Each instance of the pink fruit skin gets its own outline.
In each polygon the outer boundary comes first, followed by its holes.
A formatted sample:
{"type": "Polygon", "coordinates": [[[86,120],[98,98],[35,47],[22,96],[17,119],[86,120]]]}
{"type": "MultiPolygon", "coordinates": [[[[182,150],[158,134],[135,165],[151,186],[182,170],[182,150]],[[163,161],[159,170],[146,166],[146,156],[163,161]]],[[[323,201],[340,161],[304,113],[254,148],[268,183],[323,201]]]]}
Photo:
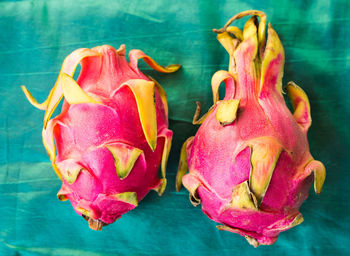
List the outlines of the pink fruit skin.
{"type": "MultiPolygon", "coordinates": [[[[302,114],[292,114],[287,107],[281,93],[278,89],[278,84],[282,76],[284,61],[284,53],[277,35],[270,26],[268,33],[269,37],[265,51],[261,56],[256,56],[258,47],[256,18],[251,18],[246,24],[244,34],[250,29],[255,31],[252,36],[245,36],[239,43],[233,52],[229,52],[232,60],[229,72],[221,72],[225,76],[214,75],[212,82],[214,92],[215,84],[225,81],[226,94],[223,100],[214,103],[212,110],[205,119],[194,137],[187,142],[186,148],[189,173],[182,177],[183,185],[189,190],[196,204],[201,203],[203,212],[211,219],[224,225],[217,228],[234,232],[246,237],[249,243],[255,246],[262,244],[271,244],[275,242],[279,233],[288,229],[302,222],[303,218],[299,211],[299,207],[308,196],[308,192],[314,176],[321,179],[316,192],[320,192],[325,175],[324,166],[319,162],[314,160],[310,154],[306,132],[311,123],[307,99],[300,88],[293,84],[287,90],[291,95],[293,106],[302,110],[302,114]],[[230,124],[222,125],[217,116],[220,105],[231,100],[239,100],[239,106],[235,117],[230,124]],[[233,197],[233,190],[245,182],[248,184],[249,199],[244,199],[244,192],[238,193],[239,197],[233,197]],[[257,58],[267,62],[265,72],[258,70],[257,58]],[[274,56],[266,52],[268,47],[273,50],[274,56]],[[251,156],[256,149],[258,155],[251,156]],[[299,89],[294,95],[292,89],[299,89]],[[259,186],[268,189],[260,191],[259,186]],[[271,162],[275,157],[277,162],[271,162]],[[273,174],[268,174],[271,169],[273,174]],[[259,74],[263,75],[262,79],[259,74]]],[[[222,38],[226,36],[227,32],[217,37],[227,50],[227,44],[222,38]]]]}
{"type": "MultiPolygon", "coordinates": [[[[164,176],[161,180],[157,175],[162,161],[166,162],[170,148],[172,133],[168,128],[167,110],[165,93],[160,86],[154,86],[153,95],[149,96],[149,109],[154,108],[156,120],[150,120],[144,127],[140,122],[152,118],[148,116],[141,117],[142,105],[138,106],[145,100],[142,93],[146,95],[142,86],[150,86],[152,80],[137,69],[137,60],[142,57],[153,68],[159,71],[168,73],[176,71],[180,66],[174,65],[170,68],[160,66],[142,52],[138,50],[131,51],[129,55],[130,63],[125,59],[125,46],[117,50],[110,46],[105,45],[88,50],[91,56],[77,58],[73,57],[73,61],[76,66],[80,58],[81,70],[79,77],[76,82],[83,92],[97,102],[86,102],[75,104],[64,101],[61,113],[56,117],[48,121],[47,127],[43,129],[43,139],[54,167],[61,179],[63,184],[58,194],[59,199],[64,200],[69,199],[76,213],[94,221],[88,225],[94,229],[101,229],[103,225],[109,224],[137,206],[137,202],[141,201],[151,189],[155,189],[161,194],[165,188],[166,180],[164,176]],[[123,150],[128,154],[134,149],[142,153],[131,162],[131,172],[124,177],[117,175],[115,157],[107,146],[115,146],[119,153],[123,150]],[[150,139],[146,139],[146,133],[157,127],[153,143],[154,149],[150,148],[150,139]],[[131,81],[136,81],[136,87],[126,86],[131,81]],[[53,138],[57,154],[51,153],[55,150],[50,143],[53,138]],[[132,92],[139,89],[139,94],[132,92]]],[[[130,164],[132,157],[116,155],[130,164]]],[[[68,70],[63,65],[62,70],[68,70]]],[[[75,56],[74,51],[70,56],[75,56]]]]}

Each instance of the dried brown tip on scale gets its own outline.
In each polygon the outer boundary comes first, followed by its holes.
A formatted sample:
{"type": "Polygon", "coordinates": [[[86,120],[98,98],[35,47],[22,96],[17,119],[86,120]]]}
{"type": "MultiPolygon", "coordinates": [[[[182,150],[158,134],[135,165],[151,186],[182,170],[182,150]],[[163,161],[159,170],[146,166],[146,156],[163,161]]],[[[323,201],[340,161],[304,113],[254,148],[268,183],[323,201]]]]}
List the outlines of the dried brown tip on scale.
{"type": "Polygon", "coordinates": [[[84,219],[88,221],[89,227],[90,228],[93,230],[100,231],[102,230],[102,227],[108,225],[108,224],[103,222],[99,220],[96,220],[87,216],[83,214],[82,216],[84,219]]]}
{"type": "Polygon", "coordinates": [[[256,248],[261,244],[257,241],[258,240],[254,238],[247,235],[246,234],[245,238],[249,244],[253,246],[255,248],[256,248]]]}
{"type": "Polygon", "coordinates": [[[200,117],[199,119],[201,112],[201,103],[198,101],[196,101],[196,109],[195,114],[194,114],[192,123],[195,124],[200,124],[200,121],[199,123],[200,117]]]}
{"type": "Polygon", "coordinates": [[[191,193],[190,192],[189,197],[190,201],[194,207],[198,206],[201,202],[201,200],[196,190],[193,194],[191,193]]]}
{"type": "Polygon", "coordinates": [[[198,101],[196,101],[196,109],[195,113],[193,117],[192,124],[197,125],[202,124],[205,119],[206,119],[211,112],[213,112],[215,104],[208,110],[208,112],[201,117],[200,118],[201,110],[201,103],[198,101]]]}

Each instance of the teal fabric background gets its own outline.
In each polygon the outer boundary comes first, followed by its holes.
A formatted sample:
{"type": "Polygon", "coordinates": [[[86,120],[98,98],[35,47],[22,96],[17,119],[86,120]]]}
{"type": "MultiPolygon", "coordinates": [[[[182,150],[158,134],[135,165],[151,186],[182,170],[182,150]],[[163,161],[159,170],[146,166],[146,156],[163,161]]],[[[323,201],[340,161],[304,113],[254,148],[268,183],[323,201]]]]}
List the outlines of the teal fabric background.
{"type": "MultiPolygon", "coordinates": [[[[0,255],[56,255],[60,256],[81,255],[87,256],[104,255],[325,255],[350,255],[350,197],[349,134],[350,106],[349,94],[350,48],[350,0],[303,0],[257,1],[253,0],[209,1],[168,1],[164,0],[118,1],[51,0],[47,1],[0,1],[0,223],[0,255]],[[227,68],[228,56],[210,29],[222,27],[231,16],[246,9],[256,9],[264,11],[282,40],[286,53],[284,84],[292,79],[305,90],[310,98],[313,123],[308,135],[312,154],[324,163],[327,169],[327,176],[322,195],[316,196],[311,189],[310,196],[301,209],[305,219],[304,223],[282,234],[273,246],[264,246],[254,249],[241,236],[215,229],[216,224],[205,216],[199,207],[195,208],[189,203],[187,190],[176,193],[174,183],[180,146],[187,137],[194,134],[197,128],[191,122],[197,100],[201,101],[204,109],[208,109],[212,103],[210,80],[215,71],[227,68]],[[168,186],[162,198],[152,191],[137,208],[100,232],[90,230],[85,220],[74,212],[69,202],[60,202],[55,197],[61,183],[52,169],[41,141],[41,132],[44,113],[32,107],[26,100],[19,86],[25,84],[39,101],[44,100],[55,82],[63,60],[73,50],[83,47],[89,48],[107,43],[117,48],[121,44],[126,44],[128,50],[141,49],[162,64],[180,63],[184,66],[178,73],[165,75],[154,72],[142,62],[141,69],[159,81],[167,92],[170,110],[170,127],[174,132],[174,140],[168,167],[168,186]]],[[[245,20],[235,23],[242,26],[245,20]]]]}

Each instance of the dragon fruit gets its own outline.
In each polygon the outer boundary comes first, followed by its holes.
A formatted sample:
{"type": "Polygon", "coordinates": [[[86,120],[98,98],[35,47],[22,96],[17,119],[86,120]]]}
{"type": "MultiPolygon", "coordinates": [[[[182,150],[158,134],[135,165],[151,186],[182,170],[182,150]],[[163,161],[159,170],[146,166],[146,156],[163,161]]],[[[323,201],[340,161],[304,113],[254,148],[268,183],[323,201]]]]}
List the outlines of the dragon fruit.
{"type": "Polygon", "coordinates": [[[259,11],[245,11],[231,18],[222,29],[216,30],[217,38],[230,55],[229,71],[218,70],[212,77],[212,87],[214,104],[202,118],[198,119],[200,112],[199,103],[192,123],[201,125],[195,136],[188,139],[182,147],[176,185],[178,191],[182,183],[189,190],[191,203],[195,206],[201,203],[203,212],[212,220],[224,224],[217,226],[219,230],[231,231],[245,237],[249,243],[255,247],[261,244],[267,245],[275,243],[279,233],[301,223],[304,219],[298,208],[308,196],[308,190],[313,181],[315,193],[320,193],[325,179],[325,167],[321,162],[314,160],[309,151],[307,132],[311,124],[310,105],[307,96],[303,90],[293,82],[288,83],[286,90],[294,109],[293,115],[286,106],[282,93],[282,81],[284,62],[284,52],[280,39],[270,24],[268,26],[268,37],[265,43],[266,14],[259,11]],[[229,24],[236,20],[248,15],[253,15],[245,24],[243,31],[229,24]],[[223,100],[219,100],[218,88],[223,81],[225,85],[225,95],[223,100]]]}
{"type": "Polygon", "coordinates": [[[45,110],[44,123],[42,132],[43,142],[52,163],[53,168],[61,179],[63,184],[57,195],[59,199],[63,201],[69,199],[75,211],[87,220],[90,228],[97,230],[101,230],[103,226],[112,223],[123,214],[135,208],[150,190],[154,189],[161,195],[166,187],[166,164],[171,145],[172,131],[168,129],[168,112],[167,101],[165,92],[159,84],[150,77],[143,74],[137,67],[138,60],[142,58],[150,67],[160,72],[169,73],[174,72],[179,69],[180,65],[161,66],[140,50],[130,50],[129,55],[129,64],[125,57],[125,46],[123,45],[117,50],[110,46],[106,45],[88,49],[84,48],[76,50],[66,57],[56,83],[45,102],[40,105],[23,85],[22,88],[29,101],[37,108],[45,110]],[[55,109],[63,96],[65,97],[60,114],[54,118],[50,119],[55,109]],[[78,63],[81,63],[81,71],[77,82],[72,78],[78,63]],[[161,178],[158,177],[158,170],[161,165],[161,178]]]}

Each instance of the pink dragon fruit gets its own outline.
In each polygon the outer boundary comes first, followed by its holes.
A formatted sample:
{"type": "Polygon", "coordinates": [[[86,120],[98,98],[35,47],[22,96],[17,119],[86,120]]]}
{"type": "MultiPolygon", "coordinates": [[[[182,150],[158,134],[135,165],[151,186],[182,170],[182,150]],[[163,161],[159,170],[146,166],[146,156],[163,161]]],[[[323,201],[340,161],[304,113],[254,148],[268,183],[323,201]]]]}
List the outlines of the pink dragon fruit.
{"type": "Polygon", "coordinates": [[[65,59],[56,83],[45,102],[40,105],[24,87],[22,88],[28,99],[35,107],[45,110],[44,125],[42,133],[44,145],[48,153],[54,169],[63,182],[62,186],[57,195],[59,199],[63,201],[69,199],[75,211],[87,220],[91,229],[101,230],[102,226],[112,223],[123,214],[135,208],[140,200],[152,189],[157,191],[161,196],[166,186],[165,170],[173,133],[168,128],[168,110],[165,92],[157,82],[142,73],[137,66],[138,59],[142,58],[149,66],[158,71],[166,73],[174,72],[179,69],[180,65],[172,65],[165,67],[159,65],[152,59],[139,50],[129,51],[129,64],[125,57],[125,46],[123,45],[117,50],[110,46],[105,45],[91,49],[79,49],[74,51],[65,59]],[[65,97],[61,113],[56,117],[49,120],[63,95],[65,97]],[[72,78],[75,70],[80,62],[81,71],[77,82],[72,78]],[[161,178],[157,177],[159,166],[161,166],[161,178]]]}
{"type": "Polygon", "coordinates": [[[217,229],[238,233],[246,238],[250,244],[256,247],[261,244],[269,245],[275,242],[279,233],[299,224],[304,220],[298,209],[308,196],[309,187],[314,179],[314,191],[320,194],[325,178],[325,168],[321,162],[314,160],[310,153],[307,138],[307,131],[311,124],[310,105],[305,92],[292,81],[285,87],[295,112],[291,114],[284,101],[282,94],[282,81],[284,62],[284,51],[278,36],[269,23],[267,41],[265,42],[266,15],[259,11],[245,11],[231,18],[222,29],[213,31],[218,33],[217,38],[230,55],[229,71],[217,71],[212,78],[212,86],[214,106],[199,120],[200,106],[199,104],[192,123],[201,125],[195,137],[189,138],[183,145],[177,178],[177,191],[181,186],[181,182],[189,190],[191,203],[195,206],[201,203],[203,212],[211,219],[222,224],[217,229]],[[235,20],[248,15],[253,15],[246,23],[243,30],[229,25],[235,20]],[[218,89],[223,80],[225,84],[225,98],[219,101],[218,89]]]}

